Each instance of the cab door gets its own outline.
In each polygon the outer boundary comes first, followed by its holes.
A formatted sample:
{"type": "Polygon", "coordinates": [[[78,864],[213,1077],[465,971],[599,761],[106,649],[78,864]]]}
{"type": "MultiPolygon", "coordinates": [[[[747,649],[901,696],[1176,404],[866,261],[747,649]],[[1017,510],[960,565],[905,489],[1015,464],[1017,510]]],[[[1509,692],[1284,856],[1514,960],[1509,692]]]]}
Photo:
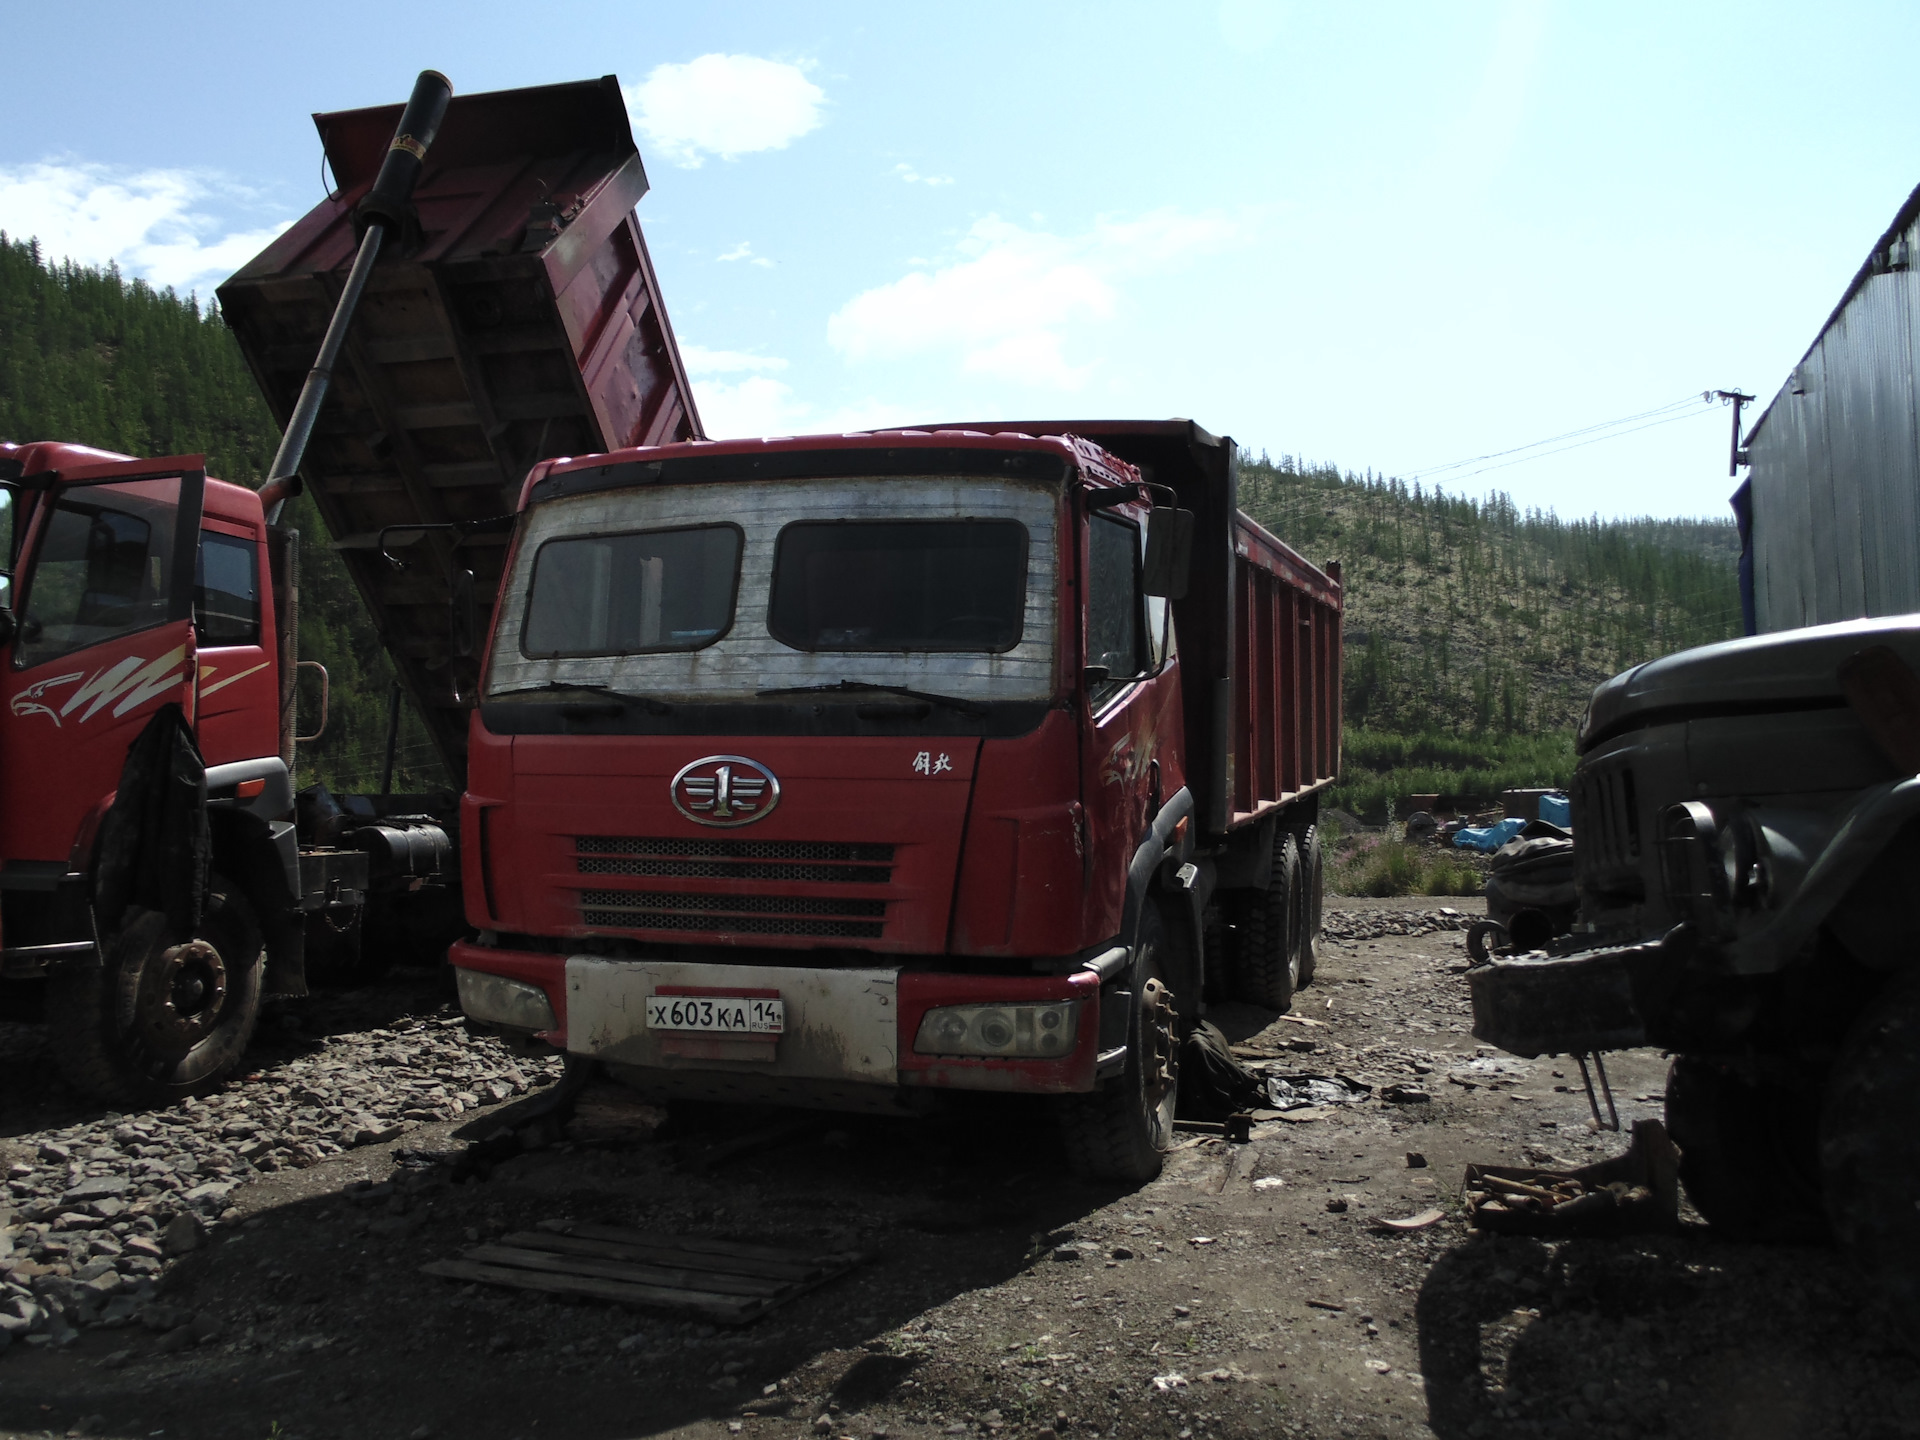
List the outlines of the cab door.
{"type": "Polygon", "coordinates": [[[1086,704],[1082,786],[1086,815],[1088,892],[1084,934],[1104,938],[1120,931],[1128,866],[1149,825],[1159,767],[1158,699],[1151,684],[1156,647],[1142,584],[1143,529],[1131,505],[1117,513],[1103,509],[1090,514],[1086,523],[1084,644],[1086,704]]]}
{"type": "Polygon", "coordinates": [[[179,702],[192,722],[197,656],[193,625],[195,563],[205,477],[200,456],[95,465],[58,473],[37,503],[12,585],[14,632],[0,656],[0,856],[11,871],[65,865],[83,823],[102,808],[116,789],[129,746],[159,706],[179,702]]]}

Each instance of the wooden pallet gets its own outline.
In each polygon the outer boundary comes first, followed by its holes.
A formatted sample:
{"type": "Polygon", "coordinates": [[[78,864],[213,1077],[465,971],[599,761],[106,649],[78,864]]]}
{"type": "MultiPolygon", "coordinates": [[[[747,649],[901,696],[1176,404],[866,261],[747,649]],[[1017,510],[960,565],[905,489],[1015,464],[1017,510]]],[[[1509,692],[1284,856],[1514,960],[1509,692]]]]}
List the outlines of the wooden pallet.
{"type": "Polygon", "coordinates": [[[696,1317],[717,1323],[743,1324],[849,1271],[864,1257],[852,1252],[823,1253],[548,1219],[535,1230],[508,1234],[496,1242],[467,1249],[460,1259],[430,1262],[423,1272],[446,1278],[571,1295],[696,1317]]]}

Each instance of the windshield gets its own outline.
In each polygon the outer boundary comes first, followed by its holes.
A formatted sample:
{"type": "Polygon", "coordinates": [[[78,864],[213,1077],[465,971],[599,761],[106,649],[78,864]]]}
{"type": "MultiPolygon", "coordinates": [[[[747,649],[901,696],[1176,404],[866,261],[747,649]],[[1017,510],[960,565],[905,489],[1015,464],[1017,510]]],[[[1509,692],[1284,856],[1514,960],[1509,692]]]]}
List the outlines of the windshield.
{"type": "Polygon", "coordinates": [[[670,700],[794,703],[759,692],[857,681],[979,700],[1036,700],[1051,695],[1056,622],[1056,483],[922,476],[720,482],[594,492],[545,502],[530,513],[505,592],[487,680],[488,699],[552,700],[540,686],[577,684],[670,700]]]}
{"type": "Polygon", "coordinates": [[[521,647],[527,657],[595,656],[696,649],[715,641],[730,625],[743,534],[736,525],[719,525],[647,532],[555,538],[541,545],[535,557],[521,647]]]}
{"type": "Polygon", "coordinates": [[[767,627],[777,639],[800,650],[927,651],[1006,651],[1020,641],[1025,609],[1027,531],[1018,521],[967,519],[942,521],[797,522],[782,529],[776,547],[767,627]]]}

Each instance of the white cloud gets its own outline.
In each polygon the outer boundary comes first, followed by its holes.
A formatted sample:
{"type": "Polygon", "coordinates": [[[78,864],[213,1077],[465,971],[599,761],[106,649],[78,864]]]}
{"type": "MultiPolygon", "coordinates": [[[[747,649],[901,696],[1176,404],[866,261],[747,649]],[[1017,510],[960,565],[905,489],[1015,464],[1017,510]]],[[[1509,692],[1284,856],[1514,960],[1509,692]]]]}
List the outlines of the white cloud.
{"type": "Polygon", "coordinates": [[[704,380],[695,384],[695,398],[708,436],[720,439],[803,433],[810,428],[805,422],[812,407],[795,400],[791,386],[763,375],[752,375],[734,382],[704,380]]]}
{"type": "Polygon", "coordinates": [[[993,215],[975,223],[958,248],[960,258],[938,269],[920,270],[855,296],[828,320],[828,341],[851,361],[888,360],[943,351],[957,356],[962,372],[1069,390],[1084,386],[1094,365],[1073,363],[1067,356],[1067,331],[1085,323],[1112,320],[1121,308],[1120,283],[1143,274],[1158,273],[1241,240],[1243,227],[1228,219],[1162,209],[1129,221],[1101,220],[1084,235],[1068,237],[1019,226],[993,215]]]}
{"type": "Polygon", "coordinates": [[[0,228],[15,238],[38,237],[45,255],[93,264],[117,261],[123,269],[155,284],[184,290],[223,281],[287,227],[288,222],[237,232],[209,211],[209,202],[252,198],[211,172],[176,169],[132,170],[74,161],[47,161],[0,169],[0,228]]]}
{"type": "Polygon", "coordinates": [[[698,168],[709,154],[730,160],[744,154],[781,148],[820,125],[825,93],[808,79],[799,66],[754,56],[711,53],[685,63],[657,65],[640,84],[624,88],[625,97],[637,125],[654,154],[684,168],[698,168]]]}
{"type": "Polygon", "coordinates": [[[695,344],[681,344],[678,349],[689,373],[695,376],[743,372],[778,372],[788,368],[788,362],[783,358],[757,355],[747,352],[711,349],[695,344]]]}
{"type": "Polygon", "coordinates": [[[715,257],[720,262],[730,262],[744,260],[758,267],[771,267],[774,263],[770,258],[753,255],[750,242],[744,241],[715,257]]]}
{"type": "Polygon", "coordinates": [[[934,187],[954,184],[953,177],[944,175],[924,176],[920,174],[909,164],[902,163],[895,165],[895,172],[905,183],[919,183],[934,187]]]}

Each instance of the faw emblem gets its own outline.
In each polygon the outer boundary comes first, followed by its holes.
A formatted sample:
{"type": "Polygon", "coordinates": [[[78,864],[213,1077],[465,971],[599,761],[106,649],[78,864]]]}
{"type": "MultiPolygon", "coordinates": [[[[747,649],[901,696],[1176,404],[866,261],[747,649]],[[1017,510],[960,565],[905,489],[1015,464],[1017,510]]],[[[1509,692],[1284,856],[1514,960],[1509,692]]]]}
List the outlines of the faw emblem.
{"type": "Polygon", "coordinates": [[[719,827],[741,826],[763,818],[775,808],[780,797],[780,783],[770,770],[759,763],[741,756],[717,755],[696,760],[678,771],[669,787],[674,806],[684,817],[703,825],[719,827]]]}
{"type": "Polygon", "coordinates": [[[184,644],[150,661],[137,655],[127,657],[88,676],[81,670],[34,682],[13,696],[9,706],[16,716],[47,715],[58,727],[77,710],[83,723],[108,706],[116,719],[184,682],[186,675],[186,652],[184,644]],[[52,688],[81,681],[64,699],[49,694],[52,688]]]}

